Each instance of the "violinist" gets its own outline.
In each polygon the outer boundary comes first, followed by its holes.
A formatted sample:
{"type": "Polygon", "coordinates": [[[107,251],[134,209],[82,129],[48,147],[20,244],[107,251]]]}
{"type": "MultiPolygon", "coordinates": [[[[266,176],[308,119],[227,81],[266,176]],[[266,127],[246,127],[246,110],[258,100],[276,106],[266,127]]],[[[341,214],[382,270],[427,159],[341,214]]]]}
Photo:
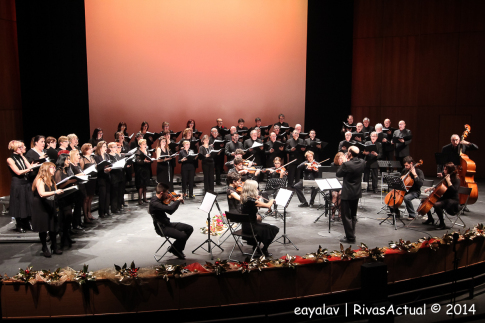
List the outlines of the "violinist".
{"type": "MultiPolygon", "coordinates": [[[[451,143],[442,147],[441,153],[446,156],[447,162],[451,162],[455,165],[461,165],[460,156],[460,147],[462,154],[466,154],[467,151],[478,150],[478,146],[465,140],[460,141],[460,136],[454,133],[451,137],[451,143]]],[[[443,173],[438,173],[439,178],[443,173]]],[[[442,168],[444,166],[438,165],[442,168]]]]}
{"type": "Polygon", "coordinates": [[[240,200],[240,192],[242,192],[242,188],[241,175],[235,172],[232,172],[227,175],[227,179],[228,187],[226,193],[227,193],[227,197],[229,209],[229,212],[240,213],[240,207],[241,209],[240,200]]]}
{"type": "MultiPolygon", "coordinates": [[[[404,201],[409,216],[408,216],[407,220],[413,220],[416,215],[412,201],[419,198],[420,194],[420,190],[424,180],[424,174],[422,170],[414,167],[415,162],[411,156],[407,156],[403,159],[404,165],[404,169],[400,172],[402,177],[410,171],[410,175],[414,182],[413,186],[407,190],[409,191],[404,195],[404,201]]],[[[396,214],[396,218],[400,218],[400,212],[398,208],[395,208],[396,214]]]]}
{"type": "MultiPolygon", "coordinates": [[[[229,170],[233,168],[234,168],[234,161],[237,157],[242,158],[244,154],[244,150],[242,149],[236,149],[235,154],[235,156],[234,160],[232,160],[225,163],[225,165],[229,170]]],[[[243,162],[248,163],[246,164],[250,167],[252,166],[252,162],[251,161],[247,161],[243,160],[243,162]]]]}
{"type": "Polygon", "coordinates": [[[316,138],[316,134],[315,130],[311,129],[309,133],[309,138],[305,139],[305,144],[310,147],[312,147],[312,151],[314,152],[314,160],[316,161],[320,161],[320,154],[322,151],[322,147],[321,143],[319,144],[315,144],[318,142],[321,142],[320,139],[316,138]]]}
{"type": "Polygon", "coordinates": [[[294,187],[299,200],[302,203],[297,206],[300,207],[309,207],[307,206],[313,207],[314,201],[317,194],[317,188],[312,186],[311,191],[311,197],[309,205],[303,193],[303,180],[315,180],[318,174],[318,163],[314,159],[314,154],[312,151],[308,151],[304,154],[307,160],[301,163],[297,166],[299,170],[303,170],[303,179],[301,180],[292,187],[294,187]]]}
{"type": "Polygon", "coordinates": [[[282,167],[280,166],[282,166],[281,162],[282,162],[281,158],[277,157],[275,157],[273,161],[274,165],[274,167],[268,168],[267,167],[266,172],[268,172],[268,178],[283,178],[288,175],[287,174],[286,168],[282,167]]]}
{"type": "MultiPolygon", "coordinates": [[[[371,140],[366,142],[365,145],[366,147],[374,145],[376,147],[368,150],[364,147],[363,155],[365,156],[366,166],[364,172],[364,182],[369,182],[369,175],[372,174],[372,190],[375,194],[377,192],[378,170],[378,165],[377,160],[380,160],[382,157],[382,149],[381,145],[377,140],[378,136],[376,132],[372,132],[370,136],[371,140]]],[[[367,191],[372,191],[368,184],[367,191]]]]}
{"type": "Polygon", "coordinates": [[[243,149],[243,145],[239,140],[239,135],[237,132],[233,132],[231,136],[231,141],[225,144],[225,154],[227,157],[227,162],[232,161],[235,157],[235,156],[236,149],[243,149]]]}
{"type": "Polygon", "coordinates": [[[292,186],[294,181],[296,184],[300,179],[300,172],[297,168],[298,164],[304,161],[304,152],[305,148],[304,147],[296,149],[296,145],[303,145],[304,143],[303,139],[299,138],[299,133],[297,129],[292,132],[292,138],[287,141],[286,147],[286,151],[289,155],[289,160],[292,160],[296,159],[296,162],[289,165],[288,168],[288,186],[292,186]]]}
{"type": "Polygon", "coordinates": [[[395,145],[395,149],[394,151],[396,159],[400,161],[402,166],[404,162],[403,158],[409,155],[409,145],[412,140],[412,134],[410,130],[405,128],[406,126],[405,121],[401,120],[399,123],[399,129],[394,132],[392,141],[395,145]],[[396,142],[396,138],[399,138],[396,142]]]}
{"type": "Polygon", "coordinates": [[[180,259],[185,259],[185,256],[183,252],[187,241],[193,232],[193,226],[179,222],[171,222],[167,214],[173,214],[178,208],[183,199],[180,197],[172,198],[167,184],[162,183],[158,183],[156,190],[156,196],[152,197],[150,202],[148,212],[153,216],[155,230],[157,234],[172,238],[176,239],[172,246],[176,249],[169,248],[168,251],[180,259]],[[163,202],[169,199],[174,200],[168,205],[163,202]],[[160,225],[162,231],[161,233],[158,224],[160,225]]]}
{"type": "Polygon", "coordinates": [[[162,156],[170,156],[171,152],[167,143],[167,137],[162,135],[157,141],[156,149],[157,167],[157,183],[165,183],[169,186],[169,190],[173,192],[173,182],[172,167],[171,162],[172,158],[168,157],[160,158],[162,156]]]}
{"type": "MultiPolygon", "coordinates": [[[[456,170],[456,166],[451,162],[444,165],[443,172],[440,177],[444,177],[444,181],[446,184],[447,188],[445,192],[438,200],[434,205],[434,209],[439,219],[439,223],[436,229],[441,230],[447,229],[447,228],[444,222],[443,214],[443,210],[447,210],[446,211],[451,214],[455,214],[458,210],[459,204],[459,197],[458,190],[460,186],[460,181],[459,177],[457,173],[453,174],[456,170]]],[[[434,222],[431,211],[427,212],[428,218],[423,224],[433,224],[434,222]]],[[[423,192],[433,191],[436,188],[432,187],[427,189],[423,192]]]]}
{"type": "Polygon", "coordinates": [[[277,140],[277,136],[275,132],[271,132],[269,139],[265,144],[266,148],[265,150],[266,158],[266,165],[267,167],[271,167],[273,162],[275,158],[279,158],[283,159],[284,155],[286,155],[284,151],[284,145],[282,145],[278,148],[276,150],[273,148],[277,140]]]}
{"type": "Polygon", "coordinates": [[[224,142],[218,143],[219,144],[214,144],[215,140],[222,141],[223,141],[221,136],[219,136],[219,133],[216,127],[215,127],[211,129],[211,134],[209,140],[209,145],[212,145],[213,149],[217,150],[221,150],[221,152],[215,157],[214,158],[214,166],[216,177],[216,185],[221,185],[221,173],[223,172],[224,162],[224,142]]]}
{"type": "Polygon", "coordinates": [[[349,145],[351,143],[352,133],[350,132],[346,132],[345,135],[345,140],[341,141],[339,144],[338,151],[346,153],[347,151],[347,147],[343,145],[346,141],[349,145]]]}
{"type": "Polygon", "coordinates": [[[241,175],[241,180],[244,182],[249,179],[259,176],[260,172],[260,170],[253,167],[246,167],[245,168],[243,159],[238,157],[239,158],[234,159],[234,168],[233,168],[227,173],[237,173],[241,175]]]}

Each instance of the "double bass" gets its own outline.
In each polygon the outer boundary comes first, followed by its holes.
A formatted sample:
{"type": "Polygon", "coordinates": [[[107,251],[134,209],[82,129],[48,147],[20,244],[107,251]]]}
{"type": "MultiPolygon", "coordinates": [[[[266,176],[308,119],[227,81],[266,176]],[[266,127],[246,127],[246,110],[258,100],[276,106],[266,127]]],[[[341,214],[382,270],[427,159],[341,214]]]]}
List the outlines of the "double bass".
{"type": "MultiPolygon", "coordinates": [[[[468,156],[462,152],[462,147],[460,144],[459,149],[460,161],[461,169],[459,173],[460,182],[460,186],[471,188],[472,190],[468,199],[468,204],[473,204],[477,201],[478,197],[478,189],[477,185],[474,180],[474,176],[476,172],[476,166],[475,162],[471,160],[468,156]]],[[[460,142],[467,138],[471,131],[471,127],[467,124],[465,126],[465,130],[462,135],[460,142]]],[[[467,203],[467,196],[460,193],[460,200],[459,202],[461,205],[467,203]]]]}
{"type": "MultiPolygon", "coordinates": [[[[394,189],[388,193],[385,198],[385,204],[389,206],[390,207],[399,207],[403,202],[406,193],[407,192],[394,189]]],[[[403,181],[406,188],[411,188],[414,184],[414,179],[410,176],[412,168],[406,174],[401,177],[403,181]]],[[[420,166],[423,164],[423,160],[420,160],[418,163],[413,166],[415,168],[420,166]]]]}

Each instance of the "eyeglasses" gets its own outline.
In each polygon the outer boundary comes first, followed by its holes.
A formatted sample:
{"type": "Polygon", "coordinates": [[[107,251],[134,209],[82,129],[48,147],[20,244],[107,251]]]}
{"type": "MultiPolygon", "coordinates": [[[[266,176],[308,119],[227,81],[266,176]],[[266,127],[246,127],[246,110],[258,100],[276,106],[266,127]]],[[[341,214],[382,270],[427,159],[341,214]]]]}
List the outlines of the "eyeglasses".
{"type": "Polygon", "coordinates": [[[48,167],[51,169],[55,169],[57,167],[53,166],[48,167]]]}

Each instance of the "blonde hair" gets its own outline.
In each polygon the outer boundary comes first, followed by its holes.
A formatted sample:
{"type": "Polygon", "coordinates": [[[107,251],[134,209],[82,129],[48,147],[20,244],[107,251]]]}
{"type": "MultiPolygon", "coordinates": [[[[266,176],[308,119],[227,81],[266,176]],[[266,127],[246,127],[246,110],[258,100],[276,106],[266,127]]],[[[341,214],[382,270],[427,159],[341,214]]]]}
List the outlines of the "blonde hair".
{"type": "Polygon", "coordinates": [[[109,149],[108,153],[111,153],[111,151],[113,148],[117,148],[118,146],[116,142],[110,142],[108,145],[108,151],[109,149]]]}
{"type": "Polygon", "coordinates": [[[146,139],[141,139],[138,141],[138,145],[141,146],[142,143],[146,143],[146,139]]]}
{"type": "Polygon", "coordinates": [[[69,142],[70,144],[71,142],[74,138],[78,138],[76,134],[69,134],[67,137],[67,138],[69,142]]]}
{"type": "Polygon", "coordinates": [[[98,142],[98,143],[95,150],[95,154],[97,155],[101,155],[101,149],[104,144],[106,144],[106,141],[102,141],[98,142]]]}
{"type": "Polygon", "coordinates": [[[8,149],[12,151],[15,151],[22,146],[22,142],[21,142],[17,140],[14,140],[10,141],[8,145],[8,149]]]}
{"type": "Polygon", "coordinates": [[[32,191],[35,191],[39,180],[43,180],[43,181],[48,187],[48,191],[51,191],[51,186],[54,185],[55,189],[57,189],[56,184],[52,177],[49,170],[51,166],[55,167],[55,164],[50,162],[46,162],[41,165],[37,175],[33,182],[32,187],[32,191]]]}
{"type": "Polygon", "coordinates": [[[308,154],[312,155],[313,156],[314,156],[314,152],[309,150],[307,151],[306,152],[304,156],[307,157],[308,154]]]}
{"type": "Polygon", "coordinates": [[[75,153],[79,153],[80,152],[76,149],[74,149],[69,152],[70,161],[73,162],[73,157],[77,154],[75,153]]]}
{"type": "Polygon", "coordinates": [[[58,139],[59,144],[64,141],[69,141],[69,138],[66,136],[60,136],[58,139]]]}
{"type": "Polygon", "coordinates": [[[190,141],[186,140],[185,139],[182,143],[182,146],[185,146],[186,143],[190,144],[190,141]]]}
{"type": "Polygon", "coordinates": [[[246,180],[244,184],[240,200],[242,205],[248,201],[248,198],[257,198],[258,194],[258,184],[256,181],[252,180],[246,180]]]}

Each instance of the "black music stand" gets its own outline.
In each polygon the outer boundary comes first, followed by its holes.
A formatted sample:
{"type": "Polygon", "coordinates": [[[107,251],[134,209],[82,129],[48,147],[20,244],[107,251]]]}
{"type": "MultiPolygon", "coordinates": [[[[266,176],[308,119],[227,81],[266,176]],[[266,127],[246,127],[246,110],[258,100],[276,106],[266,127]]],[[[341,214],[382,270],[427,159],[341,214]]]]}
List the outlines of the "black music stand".
{"type": "MultiPolygon", "coordinates": [[[[395,168],[401,170],[402,166],[400,162],[398,161],[397,161],[378,160],[378,166],[381,170],[381,206],[383,203],[383,188],[385,174],[388,175],[392,174],[389,172],[385,172],[382,170],[390,168],[395,168]]],[[[381,209],[377,214],[380,214],[382,211],[387,210],[387,205],[384,205],[381,209]]]]}
{"type": "MultiPolygon", "coordinates": [[[[276,192],[277,193],[280,188],[285,188],[287,185],[287,179],[285,178],[269,178],[266,184],[265,191],[268,190],[275,190],[275,193],[273,193],[273,196],[276,192]]],[[[273,216],[277,219],[278,217],[284,220],[285,216],[280,212],[277,209],[277,205],[279,205],[275,203],[274,207],[274,211],[269,214],[269,215],[273,216]]]]}
{"type": "Polygon", "coordinates": [[[286,245],[287,244],[286,240],[293,245],[296,250],[299,250],[296,245],[292,242],[286,233],[286,209],[288,206],[295,191],[291,191],[286,189],[280,188],[277,195],[275,200],[277,201],[279,205],[283,205],[284,209],[284,214],[283,219],[284,227],[283,234],[278,238],[273,241],[276,242],[286,245]],[[277,241],[283,238],[283,242],[277,241]]]}
{"type": "MultiPolygon", "coordinates": [[[[404,184],[403,180],[399,177],[391,176],[386,176],[385,178],[386,182],[391,189],[407,192],[408,191],[404,184]]],[[[394,226],[395,230],[397,230],[396,223],[395,209],[385,205],[390,208],[386,218],[378,224],[380,225],[392,216],[392,220],[393,219],[392,223],[394,226]]],[[[395,205],[395,194],[391,194],[395,205]]],[[[406,226],[401,217],[399,219],[403,224],[403,226],[406,226]]]]}
{"type": "Polygon", "coordinates": [[[223,251],[225,250],[222,247],[211,239],[211,222],[210,213],[212,209],[214,204],[216,204],[222,217],[222,213],[218,204],[217,199],[216,201],[217,196],[207,191],[199,208],[202,211],[207,212],[208,235],[207,239],[195,249],[191,252],[193,253],[200,248],[204,249],[207,252],[211,254],[211,261],[213,257],[211,244],[212,243],[223,251]],[[203,247],[206,242],[208,245],[208,250],[203,247]]]}
{"type": "Polygon", "coordinates": [[[336,190],[340,190],[342,187],[340,183],[337,178],[333,178],[335,179],[322,179],[316,180],[316,182],[319,188],[320,192],[324,192],[327,191],[329,192],[324,195],[325,201],[325,207],[324,212],[313,222],[316,223],[324,214],[326,218],[328,215],[328,219],[329,229],[328,231],[330,234],[331,230],[331,220],[329,214],[331,202],[331,191],[336,190]]]}

